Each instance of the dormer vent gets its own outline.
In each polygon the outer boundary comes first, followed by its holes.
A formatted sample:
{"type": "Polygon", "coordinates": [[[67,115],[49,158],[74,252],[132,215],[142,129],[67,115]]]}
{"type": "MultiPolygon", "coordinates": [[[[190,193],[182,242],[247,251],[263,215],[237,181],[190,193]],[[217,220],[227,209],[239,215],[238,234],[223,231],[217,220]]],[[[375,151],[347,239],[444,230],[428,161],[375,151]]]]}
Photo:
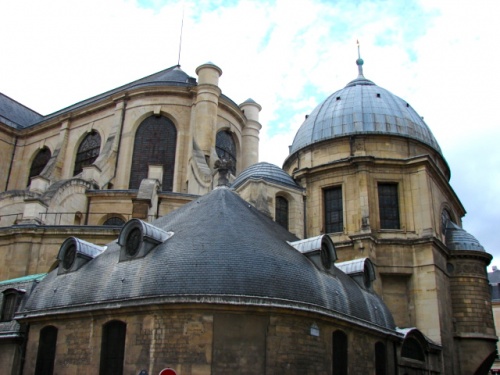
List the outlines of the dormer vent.
{"type": "Polygon", "coordinates": [[[376,277],[375,274],[375,270],[373,264],[369,258],[361,258],[336,264],[337,267],[356,281],[356,283],[366,290],[371,290],[372,284],[376,277]]]}
{"type": "Polygon", "coordinates": [[[120,261],[123,261],[146,256],[153,248],[159,244],[164,242],[168,239],[173,236],[173,232],[167,232],[153,225],[138,219],[132,219],[123,226],[118,239],[118,243],[121,247],[120,256],[120,261]]]}
{"type": "Polygon", "coordinates": [[[327,234],[293,242],[287,242],[298,251],[306,256],[313,261],[314,264],[320,269],[328,270],[337,259],[335,248],[332,240],[327,234]]]}
{"type": "Polygon", "coordinates": [[[75,237],[70,237],[64,241],[60,248],[57,258],[59,262],[58,274],[63,274],[75,271],[77,270],[87,262],[101,254],[105,249],[105,248],[77,238],[75,237]]]}

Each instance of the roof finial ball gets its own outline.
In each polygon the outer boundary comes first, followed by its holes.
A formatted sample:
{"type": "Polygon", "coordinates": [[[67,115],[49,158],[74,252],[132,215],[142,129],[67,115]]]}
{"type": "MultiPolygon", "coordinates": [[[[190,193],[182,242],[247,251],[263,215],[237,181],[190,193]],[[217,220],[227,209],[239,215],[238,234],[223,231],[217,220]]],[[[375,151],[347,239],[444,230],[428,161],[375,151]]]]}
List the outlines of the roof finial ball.
{"type": "Polygon", "coordinates": [[[358,58],[356,61],[356,63],[358,67],[358,74],[360,77],[364,77],[363,75],[363,71],[362,66],[364,63],[363,59],[361,59],[360,54],[360,45],[359,40],[357,40],[358,58]]]}

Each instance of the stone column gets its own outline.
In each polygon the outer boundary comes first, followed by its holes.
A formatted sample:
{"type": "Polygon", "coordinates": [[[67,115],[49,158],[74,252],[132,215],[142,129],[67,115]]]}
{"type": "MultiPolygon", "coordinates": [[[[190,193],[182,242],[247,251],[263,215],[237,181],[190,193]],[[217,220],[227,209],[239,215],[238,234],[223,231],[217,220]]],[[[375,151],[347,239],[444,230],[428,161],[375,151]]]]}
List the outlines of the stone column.
{"type": "Polygon", "coordinates": [[[243,129],[242,140],[242,166],[243,170],[259,161],[259,133],[262,126],[259,122],[259,113],[262,108],[260,105],[251,99],[247,99],[244,103],[240,104],[240,108],[244,113],[247,121],[243,129]]]}
{"type": "Polygon", "coordinates": [[[216,126],[218,107],[218,101],[221,91],[218,85],[218,80],[222,73],[222,69],[211,63],[207,63],[198,67],[196,71],[198,78],[197,95],[195,107],[195,132],[194,136],[196,143],[205,156],[207,161],[211,155],[211,151],[215,146],[216,126]]]}

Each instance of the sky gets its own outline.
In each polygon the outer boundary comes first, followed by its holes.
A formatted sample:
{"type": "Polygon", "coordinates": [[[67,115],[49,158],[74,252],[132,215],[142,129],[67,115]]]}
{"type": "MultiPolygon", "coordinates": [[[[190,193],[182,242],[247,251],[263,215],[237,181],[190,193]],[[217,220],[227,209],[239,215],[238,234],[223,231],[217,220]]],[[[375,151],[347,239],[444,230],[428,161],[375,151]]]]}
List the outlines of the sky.
{"type": "Polygon", "coordinates": [[[464,229],[476,237],[494,258],[491,264],[500,267],[500,246],[496,240],[496,230],[500,228],[499,194],[500,190],[500,78],[496,71],[500,58],[500,0],[277,0],[273,1],[241,0],[84,0],[0,0],[0,92],[42,114],[46,115],[85,99],[180,63],[182,70],[196,78],[195,68],[210,61],[223,70],[219,83],[223,93],[238,104],[251,97],[263,107],[260,116],[261,125],[260,160],[282,165],[295,134],[307,115],[330,94],[340,89],[357,76],[357,41],[359,39],[365,77],[407,101],[424,119],[433,132],[451,169],[451,184],[467,212],[462,222],[464,229]]]}

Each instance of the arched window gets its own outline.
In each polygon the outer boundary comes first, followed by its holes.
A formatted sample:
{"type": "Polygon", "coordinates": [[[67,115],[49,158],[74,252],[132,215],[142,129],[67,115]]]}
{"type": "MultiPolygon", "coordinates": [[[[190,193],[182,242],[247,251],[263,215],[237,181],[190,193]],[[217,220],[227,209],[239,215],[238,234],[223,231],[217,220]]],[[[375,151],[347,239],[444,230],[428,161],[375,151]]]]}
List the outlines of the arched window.
{"type": "Polygon", "coordinates": [[[102,224],[105,226],[124,226],[122,225],[126,222],[123,219],[117,216],[112,216],[105,220],[106,221],[102,224]]]}
{"type": "Polygon", "coordinates": [[[216,140],[216,151],[219,159],[223,159],[232,161],[232,166],[229,171],[234,175],[236,175],[236,161],[237,163],[236,154],[237,156],[236,150],[236,146],[232,135],[229,131],[225,130],[217,133],[216,140]]]}
{"type": "Polygon", "coordinates": [[[35,177],[41,174],[41,173],[47,164],[51,157],[51,153],[49,149],[45,147],[38,151],[38,152],[32,162],[29,174],[28,181],[28,185],[30,184],[31,178],[35,177]]]}
{"type": "Polygon", "coordinates": [[[107,323],[103,326],[101,346],[100,375],[123,375],[123,367],[125,346],[126,330],[126,324],[123,322],[114,320],[107,323]]]}
{"type": "Polygon", "coordinates": [[[348,375],[348,347],[347,336],[343,331],[338,330],[333,333],[332,338],[332,375],[348,375]]]}
{"type": "Polygon", "coordinates": [[[148,177],[148,166],[152,164],[159,165],[163,167],[162,191],[172,191],[174,176],[176,147],[177,131],[174,124],[170,120],[165,117],[159,116],[152,116],[145,119],[139,126],[135,135],[133,155],[129,185],[129,189],[138,189],[142,180],[148,177]]]}
{"type": "Polygon", "coordinates": [[[45,326],[40,332],[39,339],[39,343],[37,355],[35,371],[35,375],[49,375],[53,374],[55,357],[56,351],[57,335],[58,331],[56,327],[52,326],[45,326]]]}
{"type": "Polygon", "coordinates": [[[385,375],[387,374],[386,353],[386,349],[385,344],[381,342],[377,342],[375,345],[375,374],[378,375],[385,375]]]}
{"type": "Polygon", "coordinates": [[[285,198],[281,196],[276,196],[275,211],[275,221],[283,227],[288,230],[289,224],[289,209],[288,200],[285,198]]]}
{"type": "Polygon", "coordinates": [[[418,341],[414,338],[410,337],[406,338],[403,344],[401,351],[401,356],[403,357],[412,359],[423,362],[425,361],[425,356],[424,351],[422,347],[418,341]]]}
{"type": "Polygon", "coordinates": [[[96,131],[92,131],[84,138],[79,147],[77,152],[76,157],[73,175],[76,175],[82,172],[83,167],[93,164],[99,155],[100,149],[101,139],[100,135],[96,131]]]}
{"type": "Polygon", "coordinates": [[[446,227],[449,221],[454,222],[450,213],[447,209],[443,209],[441,216],[441,232],[444,236],[446,232],[446,227]]]}

